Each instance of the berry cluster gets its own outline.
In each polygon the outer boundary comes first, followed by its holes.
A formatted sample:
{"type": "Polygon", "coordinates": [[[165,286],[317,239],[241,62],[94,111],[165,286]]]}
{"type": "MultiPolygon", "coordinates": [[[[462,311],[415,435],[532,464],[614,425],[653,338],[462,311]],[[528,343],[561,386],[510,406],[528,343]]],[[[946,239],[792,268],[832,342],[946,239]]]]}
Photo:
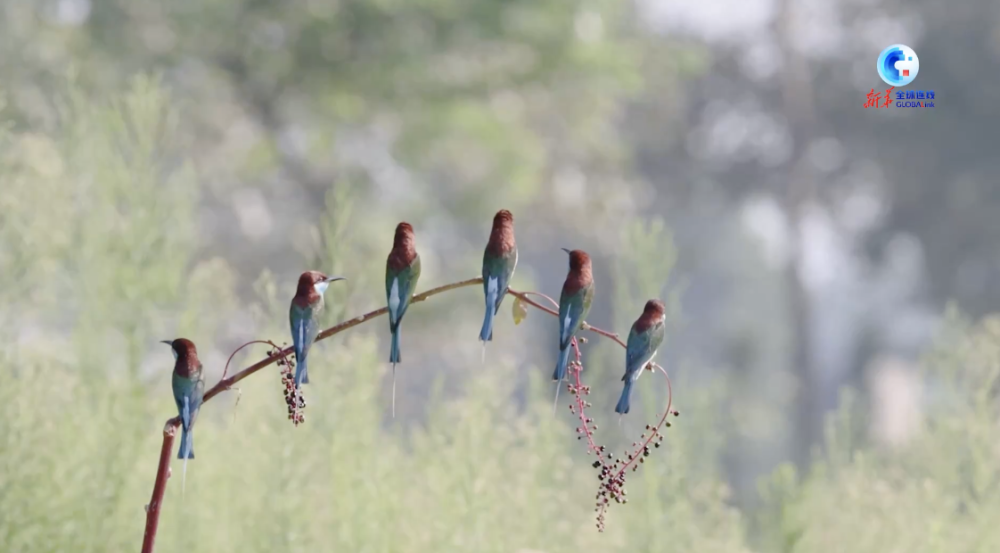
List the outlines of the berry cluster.
{"type": "MultiPolygon", "coordinates": [[[[660,426],[670,428],[671,424],[666,418],[669,413],[679,417],[679,412],[671,409],[661,420],[658,426],[646,425],[646,432],[641,437],[639,442],[632,442],[633,450],[626,450],[624,457],[614,460],[613,453],[607,453],[606,458],[595,461],[592,466],[599,469],[598,478],[600,485],[596,498],[597,524],[598,531],[604,531],[605,513],[612,500],[620,504],[627,503],[627,492],[625,488],[626,477],[629,467],[634,473],[651,453],[650,444],[654,448],[659,448],[664,438],[660,426]]],[[[605,448],[600,446],[598,452],[599,456],[603,455],[605,448]]]]}
{"type": "Polygon", "coordinates": [[[284,390],[284,396],[287,407],[289,420],[291,420],[295,426],[305,422],[304,414],[303,412],[306,406],[306,402],[301,390],[295,386],[294,382],[295,362],[294,360],[282,354],[281,350],[276,348],[270,352],[270,356],[281,356],[277,363],[280,368],[281,380],[284,390]]]}

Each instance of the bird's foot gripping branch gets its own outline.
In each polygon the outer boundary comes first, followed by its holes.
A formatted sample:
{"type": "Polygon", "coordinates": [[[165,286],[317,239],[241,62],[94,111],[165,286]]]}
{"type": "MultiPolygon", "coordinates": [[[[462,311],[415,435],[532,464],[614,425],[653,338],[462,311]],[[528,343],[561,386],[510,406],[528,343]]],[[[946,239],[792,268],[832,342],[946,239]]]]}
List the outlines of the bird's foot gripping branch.
{"type": "MultiPolygon", "coordinates": [[[[586,399],[592,389],[582,380],[583,360],[579,345],[585,338],[571,337],[570,344],[574,358],[568,365],[566,384],[570,399],[569,410],[580,419],[576,430],[579,440],[586,440],[588,453],[598,457],[593,466],[598,469],[599,488],[596,497],[597,526],[599,530],[604,530],[605,514],[612,500],[618,503],[625,503],[625,476],[628,470],[636,470],[649,454],[651,446],[657,448],[663,439],[662,428],[669,425],[668,416],[679,414],[673,409],[669,378],[663,369],[651,362],[643,368],[651,370],[655,367],[667,378],[668,399],[665,412],[655,425],[647,425],[645,433],[622,458],[612,461],[613,457],[603,445],[596,445],[594,434],[599,427],[587,410],[592,406],[586,399]]],[[[221,380],[204,393],[201,403],[207,402],[223,391],[237,390],[234,384],[275,363],[281,368],[282,384],[290,419],[296,426],[304,422],[303,410],[306,404],[300,387],[295,386],[294,378],[295,372],[294,347],[281,347],[270,341],[256,340],[243,345],[230,356],[230,362],[237,352],[253,344],[269,345],[267,357],[232,375],[228,375],[228,361],[221,380]]],[[[142,549],[143,553],[152,553],[167,482],[170,475],[170,463],[173,445],[182,418],[176,417],[167,421],[151,499],[146,508],[146,523],[142,549]]],[[[556,302],[543,294],[507,290],[515,298],[513,309],[516,324],[523,320],[529,306],[558,318],[560,312],[535,302],[531,296],[543,298],[558,309],[556,302]]],[[[386,307],[350,319],[316,334],[316,340],[322,340],[376,318],[388,312],[386,307]]],[[[483,284],[483,279],[479,277],[441,286],[413,296],[410,305],[422,302],[433,296],[459,288],[483,284]]],[[[629,348],[617,335],[581,322],[580,328],[612,340],[624,348],[629,348]]]]}

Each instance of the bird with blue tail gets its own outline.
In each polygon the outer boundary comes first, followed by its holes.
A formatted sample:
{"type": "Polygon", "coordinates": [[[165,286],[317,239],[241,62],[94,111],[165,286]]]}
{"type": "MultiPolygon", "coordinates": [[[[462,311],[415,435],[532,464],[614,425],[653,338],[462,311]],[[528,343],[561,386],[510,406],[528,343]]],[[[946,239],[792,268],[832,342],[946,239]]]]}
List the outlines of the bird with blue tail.
{"type": "Polygon", "coordinates": [[[493,336],[493,326],[495,317],[508,290],[509,283],[515,270],[518,258],[518,254],[514,234],[513,217],[509,210],[503,209],[494,215],[492,230],[483,256],[482,274],[486,306],[484,320],[479,339],[483,342],[483,355],[485,359],[486,342],[491,341],[493,336]]]}
{"type": "Polygon", "coordinates": [[[615,411],[622,415],[629,413],[633,386],[645,368],[649,365],[663,341],[665,336],[665,307],[662,301],[655,299],[650,299],[645,305],[643,312],[632,326],[627,340],[625,373],[622,379],[624,386],[615,411]]]}
{"type": "Polygon", "coordinates": [[[406,222],[402,222],[397,225],[392,249],[387,258],[386,275],[386,288],[388,315],[391,340],[390,362],[393,370],[392,397],[392,417],[395,413],[395,369],[401,358],[399,342],[400,336],[400,324],[407,310],[416,287],[421,271],[420,258],[415,249],[415,238],[412,226],[406,222]]]}
{"type": "Polygon", "coordinates": [[[178,453],[178,458],[183,460],[182,492],[186,478],[186,463],[188,459],[194,459],[193,442],[193,428],[204,397],[204,387],[203,366],[199,359],[195,345],[192,341],[184,338],[179,338],[172,340],[165,340],[161,342],[171,346],[175,361],[172,377],[172,389],[181,422],[182,433],[178,453]]]}
{"type": "Polygon", "coordinates": [[[306,271],[300,275],[298,282],[296,293],[291,302],[289,313],[290,325],[296,362],[294,380],[296,390],[303,384],[309,384],[307,365],[308,353],[320,330],[318,319],[324,305],[324,293],[332,282],[346,279],[338,276],[331,277],[317,271],[306,271]]]}
{"type": "MultiPolygon", "coordinates": [[[[588,254],[581,250],[570,250],[562,248],[569,256],[569,270],[560,295],[558,320],[559,324],[559,356],[553,376],[554,381],[561,382],[566,376],[572,340],[581,327],[590,309],[594,294],[594,284],[591,260],[588,254]]],[[[558,400],[559,387],[557,383],[555,402],[558,400]]]]}

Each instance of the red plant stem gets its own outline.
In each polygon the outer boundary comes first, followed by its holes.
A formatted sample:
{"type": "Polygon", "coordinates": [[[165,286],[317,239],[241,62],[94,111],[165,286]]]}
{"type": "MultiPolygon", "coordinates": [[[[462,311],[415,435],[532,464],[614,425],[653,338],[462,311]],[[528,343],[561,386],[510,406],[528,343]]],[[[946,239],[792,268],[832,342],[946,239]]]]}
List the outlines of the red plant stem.
{"type": "MultiPolygon", "coordinates": [[[[558,311],[550,309],[532,300],[528,295],[535,295],[543,297],[553,304],[558,308],[558,304],[551,298],[543,294],[535,292],[520,292],[512,289],[508,289],[508,293],[520,299],[524,302],[542,311],[554,316],[558,317],[558,311]]],[[[582,330],[587,330],[608,338],[614,341],[624,348],[628,346],[622,341],[617,333],[606,331],[590,325],[584,321],[581,326],[582,330]]]]}
{"type": "MultiPolygon", "coordinates": [[[[516,296],[527,301],[524,297],[529,295],[533,296],[537,296],[546,299],[557,310],[559,309],[559,305],[555,300],[548,296],[542,293],[530,291],[520,292],[515,291],[512,295],[516,296]]],[[[510,290],[508,287],[508,293],[510,290]]]]}
{"type": "MultiPolygon", "coordinates": [[[[164,431],[162,448],[151,500],[147,510],[142,553],[152,553],[169,472],[170,455],[176,429],[180,423],[180,419],[175,417],[167,421],[164,431]]],[[[294,349],[288,346],[277,353],[259,361],[227,378],[225,369],[222,379],[204,394],[202,402],[207,402],[223,391],[229,390],[236,383],[292,354],[294,349]]],[[[387,313],[387,307],[383,307],[340,323],[319,333],[316,338],[316,342],[325,339],[387,313]]],[[[419,303],[433,296],[452,290],[483,283],[481,276],[434,288],[413,296],[410,303],[419,303]]],[[[554,316],[558,316],[558,312],[539,304],[528,297],[529,293],[544,297],[554,304],[554,300],[538,293],[507,290],[510,294],[540,310],[554,316]]],[[[584,322],[582,328],[612,339],[624,347],[625,345],[616,334],[593,327],[584,322]]],[[[270,341],[256,341],[250,343],[263,343],[275,346],[270,341]]],[[[581,383],[577,373],[577,384],[581,383]]]]}
{"type": "Polygon", "coordinates": [[[583,322],[581,328],[584,330],[588,330],[597,334],[611,339],[617,343],[622,347],[627,349],[626,343],[621,340],[618,334],[603,330],[592,326],[585,322],[583,322]]]}
{"type": "Polygon", "coordinates": [[[178,417],[167,421],[163,431],[163,439],[155,482],[150,502],[146,507],[146,522],[141,553],[152,553],[158,528],[159,516],[168,479],[170,475],[170,466],[171,454],[176,430],[180,422],[178,417]]]}
{"type": "MultiPolygon", "coordinates": [[[[529,294],[537,294],[532,292],[520,292],[512,289],[508,289],[508,293],[518,298],[525,303],[551,315],[558,317],[558,311],[546,307],[536,302],[529,297],[529,294]]],[[[555,302],[546,296],[543,296],[554,304],[555,302]]],[[[556,308],[558,309],[558,305],[556,303],[556,308]]]]}
{"type": "Polygon", "coordinates": [[[673,412],[672,407],[672,386],[668,373],[659,365],[652,362],[652,366],[659,370],[665,377],[668,389],[668,404],[666,409],[659,422],[649,431],[649,435],[643,443],[636,450],[640,454],[633,455],[632,459],[627,461],[614,476],[619,476],[625,472],[630,466],[636,463],[645,449],[659,433],[659,431],[666,421],[668,416],[673,412]]]}
{"type": "Polygon", "coordinates": [[[574,337],[571,344],[574,349],[575,355],[574,365],[571,369],[574,376],[574,385],[576,392],[574,395],[577,406],[577,414],[579,418],[588,443],[588,453],[593,452],[599,456],[601,452],[600,448],[596,444],[593,438],[593,432],[589,424],[588,418],[585,412],[586,403],[583,397],[583,386],[581,377],[582,367],[581,353],[576,338],[574,337]]]}
{"type": "Polygon", "coordinates": [[[269,345],[281,352],[281,348],[269,340],[253,340],[242,345],[232,352],[226,363],[222,377],[222,381],[225,379],[228,372],[228,368],[232,360],[238,352],[247,347],[256,344],[269,345]]]}

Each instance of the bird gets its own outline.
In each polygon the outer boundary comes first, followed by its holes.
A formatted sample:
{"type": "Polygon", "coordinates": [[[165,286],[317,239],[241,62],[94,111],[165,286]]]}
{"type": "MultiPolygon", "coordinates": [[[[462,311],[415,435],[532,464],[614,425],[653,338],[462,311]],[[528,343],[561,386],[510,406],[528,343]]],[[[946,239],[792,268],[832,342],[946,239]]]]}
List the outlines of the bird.
{"type": "Polygon", "coordinates": [[[581,327],[589,311],[594,294],[594,285],[590,256],[582,250],[570,250],[562,248],[569,256],[569,270],[560,295],[558,320],[559,324],[559,356],[553,376],[553,381],[562,381],[566,375],[571,343],[576,333],[581,327]]]}
{"type": "Polygon", "coordinates": [[[413,227],[408,222],[400,222],[396,227],[392,249],[388,255],[386,269],[386,292],[391,343],[390,360],[393,372],[392,399],[392,412],[393,418],[395,413],[395,367],[401,360],[399,341],[400,325],[409,305],[421,272],[420,258],[416,251],[413,227]]]}
{"type": "Polygon", "coordinates": [[[508,285],[517,265],[518,255],[514,234],[513,216],[509,210],[502,209],[494,215],[492,230],[483,257],[482,274],[486,306],[484,320],[479,339],[483,342],[484,356],[486,341],[492,341],[494,318],[508,290],[508,285]]]}
{"type": "Polygon", "coordinates": [[[652,360],[664,339],[665,333],[665,307],[663,302],[657,299],[650,299],[645,305],[643,312],[633,324],[627,340],[625,373],[622,379],[624,384],[621,396],[614,410],[621,415],[629,413],[633,385],[637,380],[645,368],[652,360]]]}
{"type": "Polygon", "coordinates": [[[324,294],[330,283],[341,280],[347,280],[343,277],[337,276],[331,277],[317,271],[305,271],[299,277],[296,293],[290,302],[289,317],[296,363],[296,369],[294,379],[295,387],[299,388],[301,384],[308,384],[307,355],[319,331],[318,317],[324,306],[324,294]]]}
{"type": "Polygon", "coordinates": [[[178,451],[178,458],[184,461],[184,477],[186,480],[186,463],[188,459],[194,459],[193,442],[193,428],[204,397],[204,386],[203,367],[198,357],[197,350],[193,342],[184,338],[178,338],[173,340],[165,340],[161,342],[171,346],[175,361],[172,378],[172,390],[181,421],[182,431],[180,445],[178,451]]]}

